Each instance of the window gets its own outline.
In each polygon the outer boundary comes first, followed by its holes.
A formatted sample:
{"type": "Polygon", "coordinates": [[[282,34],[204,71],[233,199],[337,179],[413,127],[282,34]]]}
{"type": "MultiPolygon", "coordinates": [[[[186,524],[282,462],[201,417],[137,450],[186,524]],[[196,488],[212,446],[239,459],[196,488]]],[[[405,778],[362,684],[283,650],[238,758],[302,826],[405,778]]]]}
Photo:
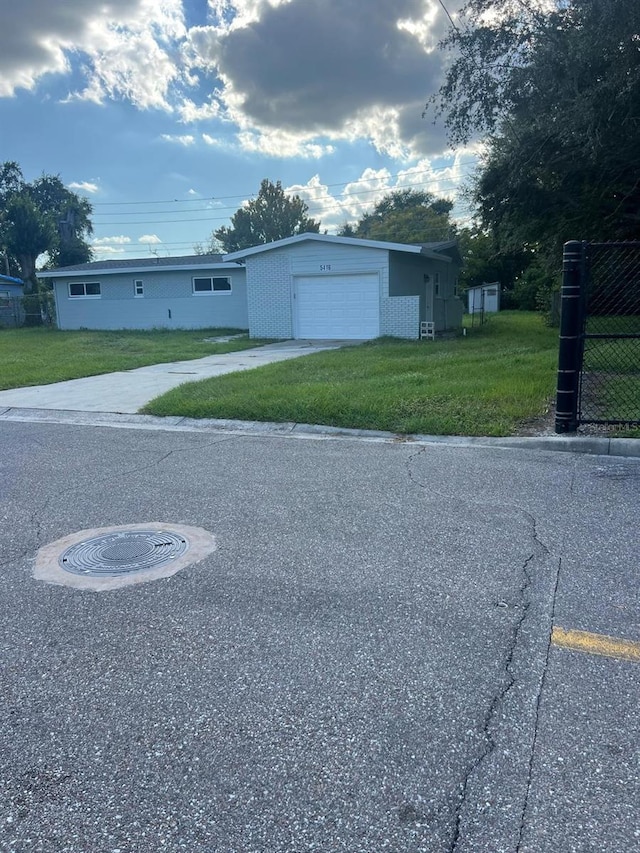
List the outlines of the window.
{"type": "Polygon", "coordinates": [[[95,282],[79,283],[76,282],[68,284],[69,294],[70,298],[101,298],[101,284],[95,282]]]}
{"type": "Polygon", "coordinates": [[[134,280],[134,296],[137,298],[144,296],[144,286],[142,280],[134,280]]]}
{"type": "Polygon", "coordinates": [[[193,279],[193,291],[194,295],[208,294],[216,292],[231,292],[231,279],[228,277],[198,277],[193,279]]]}

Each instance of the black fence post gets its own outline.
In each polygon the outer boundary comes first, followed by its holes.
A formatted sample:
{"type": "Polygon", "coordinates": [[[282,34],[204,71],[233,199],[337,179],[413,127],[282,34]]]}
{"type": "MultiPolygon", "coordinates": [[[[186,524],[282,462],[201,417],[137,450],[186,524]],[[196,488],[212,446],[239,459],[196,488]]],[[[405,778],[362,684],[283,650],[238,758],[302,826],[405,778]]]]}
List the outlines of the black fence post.
{"type": "Polygon", "coordinates": [[[578,393],[579,387],[582,322],[582,278],[584,246],[580,241],[571,241],[564,244],[563,259],[563,279],[561,293],[561,313],[555,427],[556,433],[576,432],[578,424],[578,393]]]}

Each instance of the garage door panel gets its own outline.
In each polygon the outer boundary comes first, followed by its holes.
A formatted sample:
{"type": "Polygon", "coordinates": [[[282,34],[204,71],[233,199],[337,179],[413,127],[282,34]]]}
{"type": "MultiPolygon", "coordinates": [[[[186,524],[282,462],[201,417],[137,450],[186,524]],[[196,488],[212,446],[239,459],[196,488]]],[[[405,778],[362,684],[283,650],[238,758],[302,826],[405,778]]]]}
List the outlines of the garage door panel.
{"type": "Polygon", "coordinates": [[[376,274],[324,277],[301,277],[296,279],[296,298],[297,336],[301,338],[349,338],[356,339],[377,337],[379,333],[379,280],[376,274]]]}

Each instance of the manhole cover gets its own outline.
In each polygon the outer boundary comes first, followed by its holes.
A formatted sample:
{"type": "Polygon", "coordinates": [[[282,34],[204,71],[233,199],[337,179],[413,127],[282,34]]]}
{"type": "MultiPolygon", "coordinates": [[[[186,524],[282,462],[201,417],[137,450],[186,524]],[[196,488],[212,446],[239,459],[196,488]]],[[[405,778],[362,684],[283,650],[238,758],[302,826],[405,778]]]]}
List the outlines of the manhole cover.
{"type": "Polygon", "coordinates": [[[189,542],[184,536],[169,530],[125,530],[120,532],[94,537],[77,543],[66,549],[59,557],[58,562],[61,568],[72,574],[87,576],[121,576],[160,567],[168,564],[185,553],[189,547],[189,542]]]}

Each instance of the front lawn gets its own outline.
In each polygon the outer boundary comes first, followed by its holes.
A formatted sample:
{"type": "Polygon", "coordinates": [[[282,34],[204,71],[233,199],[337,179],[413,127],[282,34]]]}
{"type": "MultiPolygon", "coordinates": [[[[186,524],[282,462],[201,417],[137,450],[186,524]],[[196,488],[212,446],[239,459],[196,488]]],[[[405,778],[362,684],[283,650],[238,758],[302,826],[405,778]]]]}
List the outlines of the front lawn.
{"type": "Polygon", "coordinates": [[[264,341],[249,341],[247,336],[224,343],[212,343],[204,339],[239,333],[238,329],[159,330],[141,331],[66,331],[37,327],[36,328],[0,329],[0,390],[50,383],[111,372],[128,370],[153,364],[198,358],[210,355],[235,351],[261,345],[264,341]]]}
{"type": "Polygon", "coordinates": [[[183,385],[149,403],[142,411],[148,414],[321,424],[343,427],[387,430],[403,434],[509,435],[525,420],[542,415],[554,393],[557,366],[558,330],[546,327],[537,313],[507,312],[491,317],[485,326],[468,330],[467,336],[444,341],[407,341],[384,339],[335,351],[324,352],[243,372],[183,385]]]}

